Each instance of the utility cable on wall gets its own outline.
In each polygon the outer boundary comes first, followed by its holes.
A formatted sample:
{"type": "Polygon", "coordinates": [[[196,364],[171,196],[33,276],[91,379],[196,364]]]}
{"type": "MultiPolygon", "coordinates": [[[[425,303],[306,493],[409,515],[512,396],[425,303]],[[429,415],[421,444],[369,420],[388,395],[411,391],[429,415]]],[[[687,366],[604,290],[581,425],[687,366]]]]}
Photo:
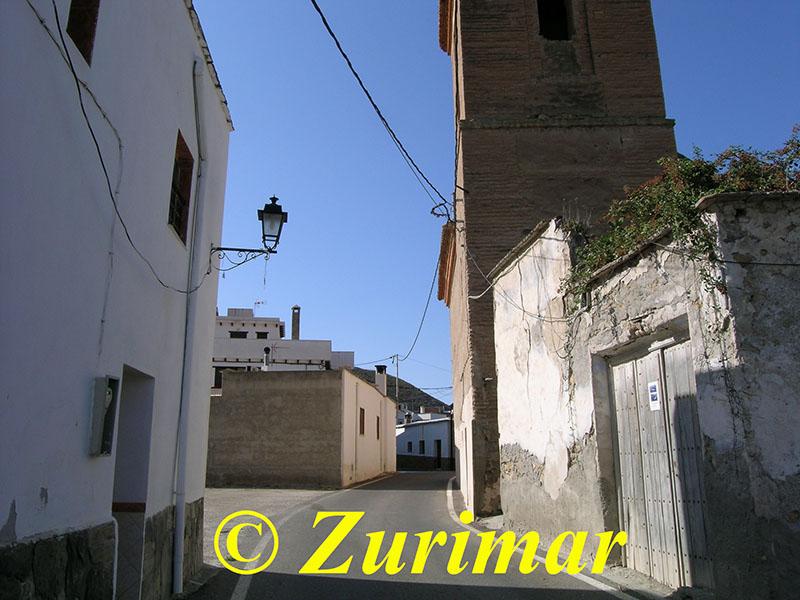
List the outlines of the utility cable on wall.
{"type": "Polygon", "coordinates": [[[313,7],[318,14],[325,28],[358,84],[406,163],[434,204],[431,213],[438,217],[444,217],[451,222],[450,208],[451,204],[433,184],[421,169],[402,143],[377,104],[341,44],[316,0],[310,0],[313,7]],[[433,191],[440,200],[438,203],[431,195],[428,188],[433,191]]]}
{"type": "Polygon", "coordinates": [[[55,0],[51,0],[59,38],[61,42],[62,48],[77,91],[81,112],[93,142],[99,160],[107,190],[117,218],[122,226],[125,236],[133,250],[146,265],[153,276],[162,287],[178,293],[189,294],[197,290],[204,282],[211,269],[206,272],[200,282],[195,286],[185,290],[174,287],[163,281],[150,261],[135,244],[119,209],[106,164],[99,142],[87,113],[80,81],[76,71],[64,37],[58,9],[55,0]]]}

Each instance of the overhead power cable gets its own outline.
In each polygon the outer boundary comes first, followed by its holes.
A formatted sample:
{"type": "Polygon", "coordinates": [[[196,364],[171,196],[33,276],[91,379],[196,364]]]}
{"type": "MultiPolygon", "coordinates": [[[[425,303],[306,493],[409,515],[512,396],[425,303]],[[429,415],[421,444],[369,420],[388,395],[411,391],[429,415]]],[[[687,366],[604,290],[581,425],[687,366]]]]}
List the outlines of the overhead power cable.
{"type": "Polygon", "coordinates": [[[401,358],[398,357],[399,361],[402,362],[408,359],[413,351],[419,339],[426,317],[430,304],[438,273],[440,261],[440,258],[437,258],[436,266],[424,309],[422,315],[417,331],[411,346],[406,354],[401,358]]]}
{"type": "Polygon", "coordinates": [[[448,221],[452,220],[450,213],[450,203],[434,185],[421,169],[402,143],[384,115],[345,51],[316,0],[310,0],[313,7],[318,14],[326,31],[332,39],[337,49],[389,135],[409,167],[434,204],[431,214],[441,217],[446,217],[448,221]],[[438,203],[430,194],[423,182],[441,199],[438,203]]]}
{"type": "Polygon", "coordinates": [[[356,367],[377,364],[385,361],[392,360],[393,360],[395,355],[391,355],[386,357],[375,360],[369,361],[364,362],[355,364],[356,367]]]}

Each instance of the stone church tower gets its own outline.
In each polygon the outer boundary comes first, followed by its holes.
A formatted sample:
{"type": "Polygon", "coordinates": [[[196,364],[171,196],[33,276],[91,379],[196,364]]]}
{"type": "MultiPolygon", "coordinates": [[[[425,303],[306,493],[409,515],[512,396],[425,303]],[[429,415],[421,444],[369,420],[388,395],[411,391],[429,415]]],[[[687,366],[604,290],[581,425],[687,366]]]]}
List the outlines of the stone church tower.
{"type": "Polygon", "coordinates": [[[459,449],[459,480],[467,505],[480,515],[499,511],[499,463],[492,293],[476,298],[490,285],[484,276],[539,221],[560,215],[595,221],[613,199],[621,196],[625,186],[639,184],[658,173],[657,159],[675,152],[673,121],[666,119],[650,0],[440,0],[439,42],[452,59],[456,126],[456,222],[444,226],[442,242],[438,296],[450,306],[455,415],[455,442],[459,449]]]}

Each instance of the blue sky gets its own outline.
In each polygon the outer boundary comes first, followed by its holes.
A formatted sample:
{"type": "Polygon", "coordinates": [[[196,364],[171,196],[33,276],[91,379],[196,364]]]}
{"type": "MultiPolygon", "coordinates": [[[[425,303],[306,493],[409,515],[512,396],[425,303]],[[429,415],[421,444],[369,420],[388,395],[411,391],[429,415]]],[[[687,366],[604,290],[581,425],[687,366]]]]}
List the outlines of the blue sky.
{"type": "MultiPolygon", "coordinates": [[[[256,314],[290,319],[290,306],[303,306],[303,338],[333,340],[335,349],[355,351],[357,364],[408,350],[417,329],[437,259],[441,221],[429,215],[431,202],[408,170],[329,39],[309,1],[302,0],[195,0],[230,106],[236,128],[231,140],[223,236],[224,245],[257,246],[260,233],[255,211],[274,193],[289,213],[279,252],[265,270],[261,261],[230,271],[220,282],[218,309],[256,306],[256,314]]],[[[733,143],[767,149],[779,146],[800,119],[797,99],[800,94],[800,3],[795,0],[653,0],[653,6],[668,114],[675,119],[679,151],[689,154],[695,144],[711,154],[733,143]]],[[[438,48],[436,0],[318,0],[341,41],[396,132],[424,171],[446,196],[453,192],[453,123],[449,58],[438,48]]],[[[410,359],[401,365],[401,375],[422,388],[450,385],[449,328],[447,310],[434,297],[418,344],[410,359]]],[[[436,393],[442,400],[450,402],[449,393],[436,393]]]]}

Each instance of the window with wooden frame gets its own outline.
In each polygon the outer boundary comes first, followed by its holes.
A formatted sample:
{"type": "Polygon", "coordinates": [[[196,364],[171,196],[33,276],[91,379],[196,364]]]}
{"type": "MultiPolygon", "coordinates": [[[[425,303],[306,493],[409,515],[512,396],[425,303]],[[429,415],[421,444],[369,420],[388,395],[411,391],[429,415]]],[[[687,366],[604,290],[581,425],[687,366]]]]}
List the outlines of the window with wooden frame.
{"type": "Polygon", "coordinates": [[[194,159],[180,131],[177,136],[169,208],[168,223],[175,231],[181,240],[185,244],[187,240],[190,201],[191,197],[192,179],[194,159]]]}
{"type": "Polygon", "coordinates": [[[359,431],[360,435],[364,435],[365,431],[365,412],[364,408],[359,408],[359,431]]]}
{"type": "Polygon", "coordinates": [[[91,64],[94,43],[99,11],[99,4],[100,0],[72,0],[70,7],[67,25],[67,32],[70,37],[85,60],[87,64],[91,64]]]}

